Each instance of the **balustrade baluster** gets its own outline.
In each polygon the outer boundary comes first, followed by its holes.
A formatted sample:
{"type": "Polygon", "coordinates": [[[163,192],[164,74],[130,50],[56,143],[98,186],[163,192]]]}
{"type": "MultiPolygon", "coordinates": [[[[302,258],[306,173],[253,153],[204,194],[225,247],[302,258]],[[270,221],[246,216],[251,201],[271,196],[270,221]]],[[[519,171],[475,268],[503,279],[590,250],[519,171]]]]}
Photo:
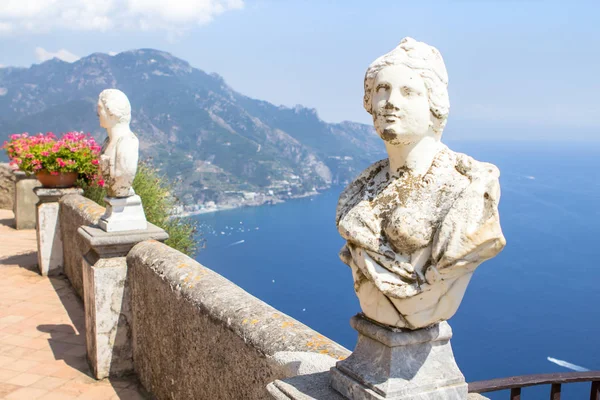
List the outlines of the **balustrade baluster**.
{"type": "Polygon", "coordinates": [[[521,398],[521,388],[519,387],[520,388],[515,388],[511,389],[511,400],[520,400],[521,398]]]}
{"type": "Polygon", "coordinates": [[[561,398],[561,384],[552,384],[551,389],[550,400],[560,400],[561,398]]]}
{"type": "Polygon", "coordinates": [[[590,400],[600,400],[600,381],[594,381],[593,383],[592,381],[591,389],[590,400]]]}

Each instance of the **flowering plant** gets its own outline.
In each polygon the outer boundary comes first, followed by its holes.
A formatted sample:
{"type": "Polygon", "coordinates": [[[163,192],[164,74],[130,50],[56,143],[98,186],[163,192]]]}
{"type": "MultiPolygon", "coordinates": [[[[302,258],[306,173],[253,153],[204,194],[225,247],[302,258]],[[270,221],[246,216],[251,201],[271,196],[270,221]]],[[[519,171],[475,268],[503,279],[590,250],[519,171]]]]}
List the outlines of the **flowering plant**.
{"type": "Polygon", "coordinates": [[[63,172],[76,172],[86,181],[103,186],[103,182],[99,175],[99,156],[101,148],[91,135],[77,132],[68,132],[58,139],[53,133],[49,132],[45,134],[30,135],[26,133],[11,135],[10,140],[5,142],[2,148],[6,150],[12,167],[27,173],[37,173],[45,170],[53,176],[63,172]]]}

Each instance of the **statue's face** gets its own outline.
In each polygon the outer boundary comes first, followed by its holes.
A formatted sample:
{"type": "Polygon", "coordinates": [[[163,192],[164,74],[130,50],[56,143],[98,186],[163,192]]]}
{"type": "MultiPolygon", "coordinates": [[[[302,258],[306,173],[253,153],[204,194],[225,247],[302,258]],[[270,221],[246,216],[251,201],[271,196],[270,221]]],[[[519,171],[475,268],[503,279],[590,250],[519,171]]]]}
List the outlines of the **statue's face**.
{"type": "Polygon", "coordinates": [[[431,134],[429,127],[431,119],[427,90],[423,80],[417,72],[404,65],[394,65],[383,68],[376,76],[373,87],[372,100],[372,114],[375,128],[382,139],[388,143],[400,145],[414,143],[431,134]]]}
{"type": "Polygon", "coordinates": [[[101,101],[98,101],[97,108],[97,114],[99,118],[100,126],[103,128],[107,129],[111,127],[110,118],[103,105],[101,101]]]}

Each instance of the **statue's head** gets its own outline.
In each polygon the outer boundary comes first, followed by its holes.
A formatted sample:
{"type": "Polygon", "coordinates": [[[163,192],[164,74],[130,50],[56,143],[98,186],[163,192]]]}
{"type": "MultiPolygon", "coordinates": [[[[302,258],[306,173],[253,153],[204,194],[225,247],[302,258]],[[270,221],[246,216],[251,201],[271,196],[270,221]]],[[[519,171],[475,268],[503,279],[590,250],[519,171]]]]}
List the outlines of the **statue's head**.
{"type": "Polygon", "coordinates": [[[129,124],[131,120],[131,105],[126,95],[122,91],[115,89],[107,89],[100,92],[97,109],[101,127],[108,129],[119,123],[124,123],[129,124]]]}
{"type": "Polygon", "coordinates": [[[403,145],[416,142],[428,135],[440,139],[449,114],[448,79],[447,72],[440,52],[433,47],[410,38],[404,38],[396,48],[375,60],[367,69],[364,82],[364,108],[372,115],[375,128],[382,139],[391,144],[403,145]]]}

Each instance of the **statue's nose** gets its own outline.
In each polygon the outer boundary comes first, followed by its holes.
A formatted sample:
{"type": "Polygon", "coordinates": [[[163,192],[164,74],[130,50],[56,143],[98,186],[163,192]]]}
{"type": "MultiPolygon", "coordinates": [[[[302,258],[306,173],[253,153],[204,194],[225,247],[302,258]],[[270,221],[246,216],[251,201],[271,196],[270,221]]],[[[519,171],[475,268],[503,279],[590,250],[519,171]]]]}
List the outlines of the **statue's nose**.
{"type": "Polygon", "coordinates": [[[396,105],[389,100],[388,100],[385,105],[384,108],[388,110],[396,110],[399,108],[396,105]]]}

